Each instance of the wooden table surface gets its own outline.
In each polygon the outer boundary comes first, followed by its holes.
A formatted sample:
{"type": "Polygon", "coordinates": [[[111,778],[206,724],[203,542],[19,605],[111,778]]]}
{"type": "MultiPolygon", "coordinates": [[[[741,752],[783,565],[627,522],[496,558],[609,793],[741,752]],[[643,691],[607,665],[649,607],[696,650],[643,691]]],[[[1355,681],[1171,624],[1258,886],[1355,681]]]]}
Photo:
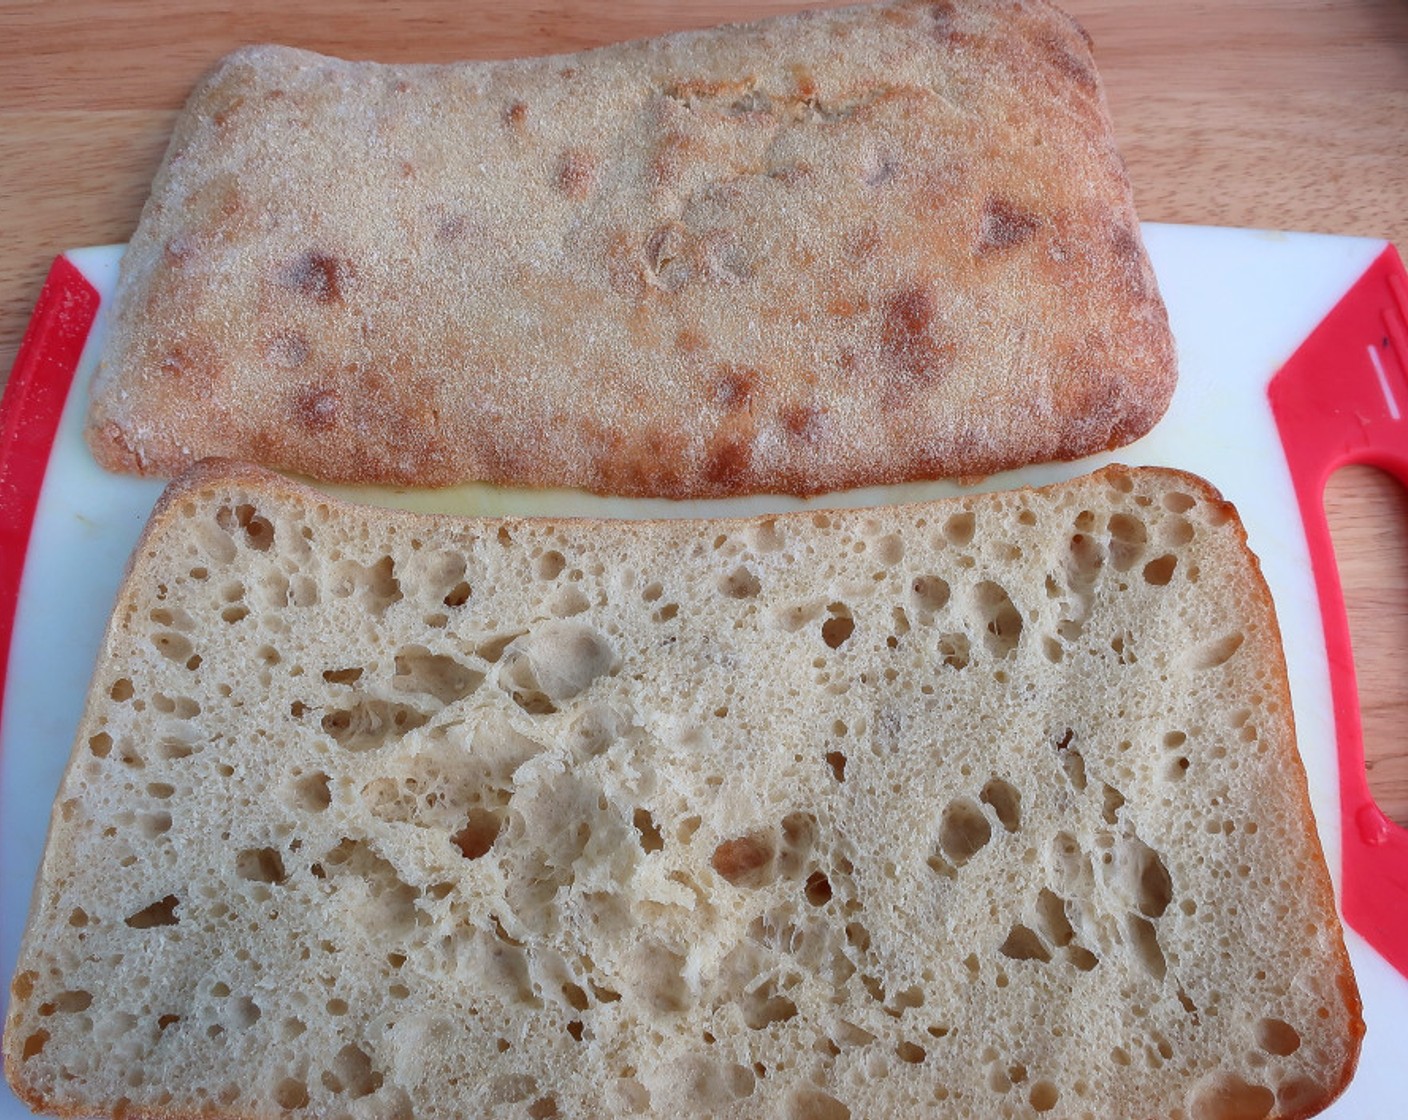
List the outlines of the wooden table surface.
{"type": "MultiPolygon", "coordinates": [[[[439,61],[546,53],[803,7],[803,0],[382,0],[247,0],[239,5],[193,0],[0,0],[0,384],[6,376],[52,255],[67,247],[124,241],[132,231],[179,104],[202,71],[224,52],[245,42],[276,41],[356,58],[439,61]]],[[[1376,236],[1392,240],[1408,254],[1408,4],[1401,0],[1065,0],[1092,35],[1142,217],[1149,220],[1376,236]]],[[[1399,669],[1408,642],[1408,502],[1396,485],[1364,467],[1338,473],[1327,492],[1355,638],[1372,782],[1384,811],[1408,826],[1408,685],[1399,669]]]]}

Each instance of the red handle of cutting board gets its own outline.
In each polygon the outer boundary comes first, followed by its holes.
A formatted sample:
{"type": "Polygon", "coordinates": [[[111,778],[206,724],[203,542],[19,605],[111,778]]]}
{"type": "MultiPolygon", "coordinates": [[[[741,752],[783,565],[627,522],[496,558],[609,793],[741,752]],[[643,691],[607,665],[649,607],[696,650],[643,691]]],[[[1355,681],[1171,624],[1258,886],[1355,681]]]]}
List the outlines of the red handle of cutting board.
{"type": "Polygon", "coordinates": [[[61,256],[54,260],[37,302],[0,401],[0,706],[3,700],[11,639],[30,533],[55,437],[71,384],[100,303],[99,293],[70,261],[61,256]]]}
{"type": "Polygon", "coordinates": [[[1375,802],[1368,785],[1350,634],[1323,499],[1324,489],[1332,472],[1347,464],[1367,464],[1384,470],[1408,487],[1408,273],[1394,248],[1389,245],[1272,380],[1267,390],[1290,468],[1308,540],[1329,659],[1338,753],[1343,868],[1342,903],[1345,920],[1402,974],[1408,977],[1408,832],[1387,818],[1375,802]]]}

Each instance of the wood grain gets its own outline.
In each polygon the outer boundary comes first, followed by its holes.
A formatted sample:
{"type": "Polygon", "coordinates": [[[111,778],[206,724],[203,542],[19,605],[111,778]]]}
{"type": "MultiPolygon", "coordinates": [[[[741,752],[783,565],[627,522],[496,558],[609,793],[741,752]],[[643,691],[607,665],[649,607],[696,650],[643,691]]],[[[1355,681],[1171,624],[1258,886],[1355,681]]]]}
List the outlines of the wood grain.
{"type": "MultiPolygon", "coordinates": [[[[0,0],[0,351],[0,383],[7,374],[51,256],[66,247],[124,241],[133,229],[177,107],[205,66],[245,42],[278,41],[349,57],[433,61],[546,53],[799,8],[798,0],[585,0],[557,4],[511,0],[399,0],[371,5],[348,0],[252,0],[237,6],[189,0],[0,0]]],[[[1408,5],[1401,0],[1223,0],[1219,3],[1065,0],[1092,35],[1143,218],[1157,221],[1289,229],[1385,237],[1408,249],[1408,5]]],[[[1408,580],[1408,554],[1386,538],[1387,526],[1403,527],[1408,507],[1389,504],[1376,481],[1357,471],[1337,478],[1327,495],[1352,620],[1377,796],[1389,815],[1408,825],[1408,699],[1394,687],[1408,643],[1408,594],[1390,593],[1408,580]]]]}

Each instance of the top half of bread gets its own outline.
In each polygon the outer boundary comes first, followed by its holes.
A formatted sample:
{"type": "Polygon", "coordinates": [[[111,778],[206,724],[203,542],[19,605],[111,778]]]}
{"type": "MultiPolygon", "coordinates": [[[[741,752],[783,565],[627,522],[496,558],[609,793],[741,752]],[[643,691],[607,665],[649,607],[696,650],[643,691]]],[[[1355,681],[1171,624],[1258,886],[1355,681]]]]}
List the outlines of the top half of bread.
{"type": "Polygon", "coordinates": [[[1058,486],[909,506],[710,521],[457,520],[350,506],[256,469],[208,464],[169,490],[138,550],[116,607],[56,809],[6,1025],[6,1074],[26,1100],[55,1111],[135,1116],[566,1117],[1072,1117],[1207,1120],[1309,1116],[1335,1097],[1353,1071],[1364,1026],[1297,753],[1274,611],[1233,509],[1202,481],[1173,471],[1112,469],[1058,486]]]}
{"type": "Polygon", "coordinates": [[[667,497],[824,491],[917,478],[971,476],[1104,450],[1141,436],[1164,412],[1176,378],[1173,345],[1086,34],[1047,0],[899,0],[627,43],[571,56],[444,65],[378,65],[269,46],[242,49],[221,62],[189,99],[123,264],[114,331],[95,386],[88,436],[100,462],[113,469],[170,475],[204,454],[230,455],[332,481],[441,485],[471,480],[667,497]]]}

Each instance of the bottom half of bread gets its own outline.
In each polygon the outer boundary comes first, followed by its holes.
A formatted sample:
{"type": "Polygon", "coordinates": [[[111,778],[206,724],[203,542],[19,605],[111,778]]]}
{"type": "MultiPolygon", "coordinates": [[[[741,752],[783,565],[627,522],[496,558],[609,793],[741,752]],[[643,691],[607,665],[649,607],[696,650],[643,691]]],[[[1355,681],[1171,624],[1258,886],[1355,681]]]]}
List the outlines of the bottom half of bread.
{"type": "Polygon", "coordinates": [[[379,1118],[768,1116],[796,1120],[913,1116],[1255,1119],[1308,1116],[1334,1099],[1352,1073],[1364,1027],[1299,763],[1274,618],[1225,506],[1181,477],[1112,474],[1053,492],[971,499],[955,507],[737,525],[471,525],[358,514],[267,482],[226,492],[178,491],[140,549],[116,614],[56,810],[5,1025],[6,1076],[33,1105],[68,1115],[379,1118]],[[1182,540],[1178,553],[1131,559],[1134,518],[1150,541],[1182,540]],[[432,580],[425,556],[454,549],[459,562],[432,580]],[[804,586],[820,597],[811,614],[790,607],[804,586]],[[618,585],[632,564],[657,582],[618,585]],[[771,545],[728,556],[729,540],[771,545]]]}

